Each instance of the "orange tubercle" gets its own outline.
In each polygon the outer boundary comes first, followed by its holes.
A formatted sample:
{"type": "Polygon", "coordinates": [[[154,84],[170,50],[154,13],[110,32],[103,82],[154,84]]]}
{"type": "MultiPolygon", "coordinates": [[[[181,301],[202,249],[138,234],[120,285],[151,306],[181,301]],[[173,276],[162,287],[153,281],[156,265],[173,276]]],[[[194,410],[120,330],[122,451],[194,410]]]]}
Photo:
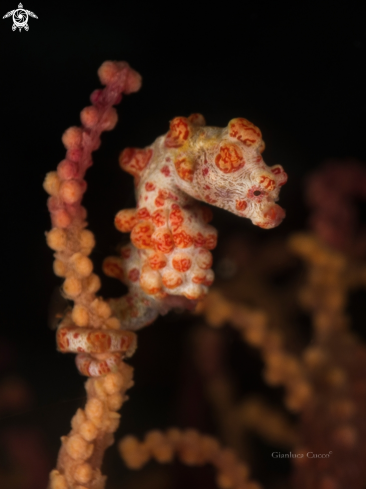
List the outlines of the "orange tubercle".
{"type": "Polygon", "coordinates": [[[120,155],[119,159],[119,163],[122,169],[127,172],[136,177],[138,177],[148,164],[151,158],[152,154],[152,150],[150,149],[144,150],[146,149],[125,148],[120,155]]]}
{"type": "Polygon", "coordinates": [[[183,157],[177,157],[174,162],[175,167],[178,174],[181,179],[190,182],[194,181],[193,180],[193,178],[195,162],[191,159],[185,156],[181,156],[183,157]]]}
{"type": "Polygon", "coordinates": [[[148,260],[150,266],[152,270],[157,270],[161,269],[165,267],[167,263],[167,261],[164,254],[160,252],[156,252],[151,255],[148,260]]]}
{"type": "Polygon", "coordinates": [[[215,163],[218,168],[225,173],[232,173],[237,171],[245,166],[245,161],[241,150],[237,144],[231,143],[223,143],[220,147],[219,153],[215,156],[215,163]]]}
{"type": "Polygon", "coordinates": [[[256,223],[258,226],[265,229],[272,228],[277,226],[281,223],[284,218],[286,214],[284,209],[279,206],[279,205],[276,204],[272,206],[264,213],[263,218],[264,216],[264,221],[262,222],[256,223]]]}
{"type": "Polygon", "coordinates": [[[154,202],[157,207],[161,207],[164,206],[165,202],[168,198],[172,198],[174,197],[169,191],[160,189],[158,192],[158,196],[156,198],[154,202]]]}
{"type": "Polygon", "coordinates": [[[205,295],[205,288],[201,285],[193,283],[189,284],[184,293],[185,297],[191,300],[198,300],[202,299],[205,295]]]}
{"type": "Polygon", "coordinates": [[[107,276],[119,279],[119,280],[123,281],[124,277],[124,272],[122,266],[122,261],[120,258],[114,257],[107,257],[103,262],[103,271],[107,276]]]}
{"type": "Polygon", "coordinates": [[[198,252],[196,256],[196,262],[199,268],[204,269],[210,269],[212,265],[213,260],[212,255],[209,251],[203,248],[201,248],[198,252]]]}
{"type": "Polygon", "coordinates": [[[146,221],[142,221],[137,224],[132,230],[131,235],[131,240],[134,245],[139,249],[148,249],[153,247],[153,244],[151,238],[154,231],[154,227],[150,222],[146,221]]]}
{"type": "Polygon", "coordinates": [[[262,137],[261,131],[251,122],[244,118],[237,118],[231,120],[228,125],[229,129],[229,136],[235,138],[240,141],[244,144],[249,147],[259,143],[262,137]]]}
{"type": "Polygon", "coordinates": [[[270,168],[271,172],[277,177],[277,182],[278,186],[282,186],[287,182],[288,178],[288,176],[281,165],[275,165],[270,168]]]}
{"type": "Polygon", "coordinates": [[[179,248],[187,248],[192,245],[193,241],[193,237],[185,230],[183,229],[179,231],[174,233],[173,234],[173,238],[175,245],[179,248]]]}
{"type": "Polygon", "coordinates": [[[118,230],[125,233],[130,232],[137,223],[138,222],[136,214],[136,209],[124,209],[120,211],[119,211],[115,217],[114,223],[117,230],[118,230]]]}
{"type": "Polygon", "coordinates": [[[146,270],[146,269],[142,271],[140,278],[140,285],[143,291],[150,295],[158,294],[161,290],[162,286],[161,276],[160,276],[159,272],[151,270],[146,270]]]}
{"type": "Polygon", "coordinates": [[[164,211],[163,209],[157,209],[151,216],[152,220],[155,226],[160,227],[166,224],[166,220],[165,216],[164,211]]]}
{"type": "Polygon", "coordinates": [[[265,175],[261,175],[260,178],[259,182],[267,191],[271,191],[275,189],[276,185],[275,180],[271,179],[267,176],[265,175]]]}
{"type": "Polygon", "coordinates": [[[165,139],[165,146],[169,148],[176,148],[182,146],[186,141],[190,135],[190,129],[188,119],[184,117],[175,117],[170,123],[170,129],[165,139]]]}
{"type": "Polygon", "coordinates": [[[172,207],[172,211],[170,212],[169,219],[171,227],[173,232],[177,231],[183,223],[184,222],[184,218],[183,213],[181,209],[177,204],[173,204],[172,207]]]}
{"type": "Polygon", "coordinates": [[[165,272],[162,278],[163,283],[167,289],[173,289],[179,287],[183,282],[181,275],[178,272],[170,270],[170,271],[165,272]]]}
{"type": "Polygon", "coordinates": [[[137,214],[137,218],[140,220],[148,220],[150,218],[150,214],[147,208],[146,207],[142,207],[142,208],[138,210],[137,214]]]}
{"type": "Polygon", "coordinates": [[[206,235],[205,245],[204,247],[209,250],[211,250],[215,248],[217,244],[217,235],[213,233],[209,233],[211,234],[206,235]]]}
{"type": "Polygon", "coordinates": [[[198,271],[195,271],[195,272],[192,278],[192,282],[196,284],[202,284],[205,282],[206,276],[206,272],[205,272],[202,270],[198,271]]]}
{"type": "Polygon", "coordinates": [[[154,244],[157,251],[161,251],[163,253],[170,253],[174,248],[174,244],[172,236],[170,232],[166,229],[157,229],[152,236],[152,240],[154,244]]]}
{"type": "Polygon", "coordinates": [[[204,235],[200,232],[198,232],[194,237],[194,245],[195,247],[206,248],[207,250],[211,250],[215,248],[217,243],[217,235],[212,232],[204,235]]]}
{"type": "Polygon", "coordinates": [[[172,260],[172,264],[174,269],[180,272],[184,272],[188,271],[191,267],[192,263],[190,257],[187,255],[183,253],[179,253],[174,256],[172,260]]]}
{"type": "Polygon", "coordinates": [[[194,125],[197,126],[204,126],[207,124],[203,115],[199,113],[193,113],[188,117],[188,121],[194,125]]]}

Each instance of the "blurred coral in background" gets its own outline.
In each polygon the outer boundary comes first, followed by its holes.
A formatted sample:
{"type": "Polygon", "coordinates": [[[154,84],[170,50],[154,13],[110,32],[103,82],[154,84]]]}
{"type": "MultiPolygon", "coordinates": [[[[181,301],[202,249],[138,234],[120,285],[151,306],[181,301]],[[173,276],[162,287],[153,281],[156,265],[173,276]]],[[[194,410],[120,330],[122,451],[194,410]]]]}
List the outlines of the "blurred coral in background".
{"type": "Polygon", "coordinates": [[[272,456],[279,459],[281,447],[293,463],[292,488],[364,488],[366,479],[366,473],[363,461],[366,455],[363,441],[365,437],[366,377],[366,349],[364,343],[355,333],[347,308],[350,292],[366,287],[366,264],[364,260],[363,232],[357,213],[357,199],[363,199],[366,171],[366,166],[360,163],[345,161],[328,164],[307,179],[306,198],[315,209],[309,219],[314,232],[295,233],[280,244],[269,242],[255,251],[255,256],[248,257],[249,246],[241,239],[236,255],[233,246],[236,241],[229,243],[229,253],[219,263],[223,279],[200,307],[208,324],[215,328],[228,324],[235,328],[246,343],[259,350],[264,363],[264,381],[271,386],[282,386],[284,390],[284,405],[289,413],[296,413],[295,419],[260,399],[248,397],[239,400],[233,381],[222,362],[224,338],[215,337],[205,329],[196,333],[200,345],[197,360],[198,369],[205,378],[207,397],[211,403],[224,436],[229,444],[242,453],[251,452],[245,437],[248,428],[277,448],[272,456]],[[293,271],[287,275],[285,288],[268,279],[275,269],[293,271]],[[309,318],[311,326],[306,342],[302,335],[299,311],[309,318]],[[301,260],[297,265],[293,260],[296,256],[301,260]],[[280,259],[286,249],[286,259],[280,259]],[[293,334],[288,334],[291,323],[293,334]],[[207,363],[210,353],[213,358],[207,363]]]}
{"type": "Polygon", "coordinates": [[[11,372],[14,368],[17,360],[15,347],[2,339],[0,343],[0,373],[1,377],[0,388],[0,487],[8,489],[36,489],[46,486],[51,461],[47,452],[46,444],[41,427],[29,422],[18,422],[22,414],[34,408],[34,395],[31,387],[25,379],[11,372]]]}
{"type": "Polygon", "coordinates": [[[364,257],[366,252],[366,229],[360,222],[358,204],[366,202],[366,169],[363,163],[352,159],[342,160],[329,160],[308,178],[306,189],[306,201],[312,211],[309,223],[312,230],[326,243],[332,247],[352,256],[364,257]]]}

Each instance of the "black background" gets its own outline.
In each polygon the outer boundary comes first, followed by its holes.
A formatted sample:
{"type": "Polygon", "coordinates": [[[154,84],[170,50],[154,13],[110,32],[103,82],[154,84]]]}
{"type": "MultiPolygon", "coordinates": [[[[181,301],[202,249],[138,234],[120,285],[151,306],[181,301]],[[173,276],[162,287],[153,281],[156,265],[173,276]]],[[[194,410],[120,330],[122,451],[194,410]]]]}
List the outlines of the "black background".
{"type": "MultiPolygon", "coordinates": [[[[204,114],[209,125],[225,126],[232,117],[246,117],[261,128],[267,149],[264,154],[267,165],[282,164],[290,179],[281,192],[281,204],[287,209],[287,219],[277,231],[256,231],[250,223],[220,211],[215,212],[214,223],[223,237],[235,232],[259,233],[260,239],[266,239],[266,233],[289,233],[304,226],[307,214],[302,197],[302,186],[305,176],[325,159],[353,157],[365,161],[366,18],[364,10],[346,3],[324,2],[320,5],[298,2],[285,6],[277,2],[170,3],[165,5],[155,2],[79,2],[75,5],[59,1],[43,3],[30,0],[24,7],[33,11],[39,19],[29,18],[29,32],[11,31],[11,17],[0,22],[1,78],[0,233],[1,237],[0,336],[4,352],[11,351],[10,359],[2,362],[2,377],[16,372],[32,386],[35,399],[32,411],[3,418],[2,425],[35,423],[42,427],[50,455],[54,459],[61,434],[67,434],[71,414],[83,402],[82,379],[75,370],[72,356],[63,356],[55,351],[54,332],[47,327],[48,307],[53,290],[60,285],[60,280],[52,275],[52,252],[46,247],[44,233],[50,226],[42,182],[47,171],[54,170],[64,154],[60,136],[67,127],[78,124],[78,114],[89,102],[88,96],[99,84],[95,71],[105,59],[126,60],[144,77],[141,92],[125,98],[119,108],[120,121],[114,132],[103,135],[103,143],[87,176],[88,186],[85,203],[89,211],[89,224],[98,239],[94,257],[98,271],[103,257],[113,252],[121,236],[113,228],[113,216],[120,208],[133,206],[132,179],[120,171],[117,162],[119,151],[127,146],[143,147],[168,130],[168,121],[176,116],[199,112],[204,114]]],[[[174,359],[182,354],[181,341],[189,317],[168,316],[140,334],[141,349],[135,358],[137,386],[130,392],[132,399],[126,409],[126,420],[121,432],[142,432],[155,426],[164,427],[178,420],[171,410],[180,371],[174,359]],[[169,374],[164,381],[153,377],[165,369],[169,374]],[[149,377],[141,372],[144,367],[152,372],[149,377]],[[158,348],[154,353],[147,345],[152,343],[158,348]]],[[[122,289],[107,279],[101,294],[119,293],[122,289]]],[[[15,8],[16,0],[1,2],[2,15],[15,8]]]]}

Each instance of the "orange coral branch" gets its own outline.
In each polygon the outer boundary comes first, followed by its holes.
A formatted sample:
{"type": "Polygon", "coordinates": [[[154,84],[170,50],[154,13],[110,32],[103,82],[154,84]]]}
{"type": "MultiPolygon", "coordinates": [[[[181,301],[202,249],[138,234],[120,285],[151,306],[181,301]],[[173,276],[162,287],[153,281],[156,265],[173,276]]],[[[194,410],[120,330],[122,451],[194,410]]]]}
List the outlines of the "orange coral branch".
{"type": "Polygon", "coordinates": [[[55,252],[54,272],[64,278],[63,291],[66,298],[74,301],[74,308],[63,319],[56,334],[59,351],[77,353],[76,364],[82,374],[93,377],[86,382],[87,400],[84,411],[79,409],[72,421],[72,430],[68,436],[63,437],[56,470],[50,473],[50,489],[103,488],[105,480],[100,471],[104,451],[113,441],[112,433],[117,429],[120,415],[116,412],[126,399],[125,392],[132,384],[132,368],[121,361],[121,357],[132,355],[136,347],[136,337],[134,333],[120,330],[121,323],[113,314],[109,304],[95,295],[100,287],[100,279],[93,271],[92,261],[88,258],[94,246],[94,236],[86,227],[86,209],[80,205],[86,187],[84,176],[87,168],[92,164],[91,153],[100,146],[100,132],[113,129],[117,121],[117,113],[112,106],[120,102],[122,93],[130,93],[140,89],[141,77],[124,62],[105,62],[98,71],[101,82],[106,86],[104,90],[96,90],[91,97],[92,105],[81,112],[82,128],[72,127],[65,132],[62,139],[67,151],[66,158],[58,165],[57,172],[51,172],[45,177],[44,188],[51,195],[48,201],[53,227],[47,235],[47,243],[55,252]]]}
{"type": "Polygon", "coordinates": [[[215,438],[200,433],[193,429],[184,431],[173,428],[164,433],[156,431],[148,432],[143,442],[132,436],[127,436],[120,441],[118,446],[121,457],[130,469],[139,469],[152,458],[161,463],[170,463],[176,455],[182,463],[193,466],[201,466],[208,463],[212,464],[217,470],[217,484],[222,489],[261,489],[260,485],[256,482],[249,480],[249,470],[246,464],[240,461],[232,449],[221,447],[215,438]]]}

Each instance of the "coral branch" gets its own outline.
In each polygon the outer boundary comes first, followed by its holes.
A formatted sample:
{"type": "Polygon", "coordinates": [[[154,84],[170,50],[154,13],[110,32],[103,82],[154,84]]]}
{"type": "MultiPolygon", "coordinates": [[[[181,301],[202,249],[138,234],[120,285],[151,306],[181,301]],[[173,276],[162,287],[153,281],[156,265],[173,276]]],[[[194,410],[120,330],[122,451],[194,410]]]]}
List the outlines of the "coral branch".
{"type": "Polygon", "coordinates": [[[253,396],[246,397],[238,402],[239,393],[237,384],[227,366],[225,351],[227,347],[223,331],[205,326],[193,331],[191,349],[196,367],[203,381],[205,397],[209,401],[215,421],[220,430],[220,438],[229,446],[235,450],[237,454],[246,459],[250,457],[253,451],[247,435],[251,432],[255,432],[275,446],[292,447],[299,442],[295,426],[285,414],[267,403],[259,397],[253,396]]]}
{"type": "Polygon", "coordinates": [[[182,463],[192,466],[201,466],[208,463],[212,464],[217,470],[217,484],[222,489],[260,489],[261,487],[258,483],[249,480],[249,469],[244,463],[240,461],[233,450],[221,447],[214,437],[201,434],[194,429],[183,431],[172,428],[165,433],[154,431],[148,432],[143,442],[132,436],[128,436],[121,440],[118,445],[120,454],[128,467],[132,469],[139,469],[152,458],[161,463],[170,463],[176,455],[182,463]]]}
{"type": "Polygon", "coordinates": [[[304,407],[311,397],[311,388],[304,368],[298,358],[293,354],[286,351],[285,340],[280,331],[271,329],[267,315],[261,311],[251,309],[241,304],[236,304],[228,300],[217,291],[212,291],[200,307],[200,311],[204,313],[208,324],[214,327],[221,327],[227,322],[237,329],[247,343],[260,349],[266,368],[264,374],[265,381],[273,386],[278,385],[284,386],[287,394],[285,401],[287,408],[297,413],[304,407]]]}
{"type": "Polygon", "coordinates": [[[120,415],[116,413],[126,399],[125,392],[132,384],[132,368],[122,362],[120,358],[132,355],[136,347],[135,333],[120,330],[120,321],[114,316],[110,307],[103,299],[95,296],[100,287],[100,279],[93,271],[92,261],[88,258],[94,246],[94,236],[86,227],[86,210],[81,204],[82,197],[86,189],[85,172],[92,163],[91,153],[99,147],[101,131],[112,130],[118,118],[113,105],[120,102],[122,93],[130,93],[140,89],[141,77],[124,62],[105,62],[99,69],[99,77],[106,89],[94,91],[91,97],[92,106],[85,108],[81,113],[82,127],[71,127],[64,133],[62,140],[67,150],[66,157],[58,166],[57,171],[47,174],[43,187],[50,195],[48,202],[53,228],[47,235],[47,243],[55,252],[54,270],[57,276],[64,277],[63,292],[66,298],[74,301],[74,308],[63,319],[57,333],[58,349],[63,352],[77,352],[76,365],[82,374],[93,377],[86,382],[87,398],[85,410],[79,410],[72,420],[72,432],[63,438],[57,466],[50,476],[50,489],[64,489],[77,487],[90,488],[103,488],[105,479],[99,472],[104,451],[113,441],[112,433],[117,429],[120,415]]]}
{"type": "MultiPolygon", "coordinates": [[[[289,240],[289,248],[304,261],[306,267],[305,282],[299,291],[299,304],[312,316],[313,334],[310,344],[297,354],[290,351],[281,331],[271,330],[269,318],[265,313],[228,300],[217,291],[211,291],[200,307],[209,324],[214,327],[221,327],[227,322],[236,328],[246,342],[260,350],[265,364],[264,379],[269,385],[282,385],[286,391],[285,404],[289,410],[299,413],[298,435],[291,440],[295,445],[293,484],[297,489],[350,487],[360,489],[364,487],[365,469],[363,462],[365,455],[364,443],[365,433],[364,413],[366,402],[365,376],[366,368],[366,349],[349,329],[349,318],[346,312],[347,294],[351,289],[365,285],[365,264],[331,248],[314,235],[302,233],[294,235],[289,240]]],[[[260,421],[265,436],[271,435],[272,424],[260,421]]],[[[242,415],[256,423],[255,417],[248,411],[243,403],[242,415]]],[[[272,433],[276,436],[286,434],[287,428],[272,433]]],[[[255,405],[255,416],[260,414],[261,408],[255,405]]],[[[246,419],[241,419],[242,426],[246,419]]]]}
{"type": "Polygon", "coordinates": [[[360,257],[365,255],[366,245],[366,228],[359,225],[357,203],[365,200],[366,194],[366,168],[360,161],[349,159],[344,161],[338,160],[328,161],[308,178],[306,189],[306,196],[309,206],[312,210],[310,221],[311,228],[323,241],[332,247],[351,255],[360,257]]]}
{"type": "Polygon", "coordinates": [[[118,427],[120,416],[117,412],[127,398],[124,392],[133,385],[132,377],[133,369],[121,361],[117,371],[98,378],[93,377],[86,382],[87,400],[84,410],[79,409],[72,420],[72,430],[68,435],[61,438],[62,444],[58,459],[57,469],[50,473],[50,489],[66,489],[79,487],[94,489],[104,489],[106,477],[101,474],[100,469],[105,449],[114,443],[113,434],[118,427]]]}
{"type": "Polygon", "coordinates": [[[308,470],[311,462],[307,457],[298,460],[294,476],[294,485],[300,489],[310,487],[351,487],[355,489],[363,489],[366,473],[364,464],[365,454],[364,441],[366,434],[364,415],[366,400],[365,378],[366,370],[366,349],[349,329],[349,318],[346,312],[347,294],[351,288],[365,284],[364,264],[356,263],[350,258],[324,244],[315,235],[299,234],[292,237],[290,244],[292,250],[304,260],[307,266],[306,284],[300,291],[300,302],[312,315],[314,333],[312,343],[304,351],[301,359],[314,394],[301,415],[301,444],[298,448],[298,453],[332,453],[324,460],[314,459],[312,470],[308,470]]]}

